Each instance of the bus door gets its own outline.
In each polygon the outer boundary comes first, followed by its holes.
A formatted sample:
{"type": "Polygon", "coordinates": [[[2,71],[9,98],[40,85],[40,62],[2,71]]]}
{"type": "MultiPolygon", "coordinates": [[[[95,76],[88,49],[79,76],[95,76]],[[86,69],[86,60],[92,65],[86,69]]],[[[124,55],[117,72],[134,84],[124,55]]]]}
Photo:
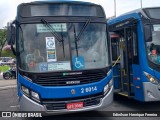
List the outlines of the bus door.
{"type": "Polygon", "coordinates": [[[112,59],[113,69],[113,73],[114,87],[115,92],[116,91],[120,89],[120,61],[119,63],[120,57],[120,51],[119,53],[120,47],[119,49],[120,45],[120,39],[119,34],[117,34],[113,32],[110,33],[111,40],[111,44],[112,54],[112,59]]]}
{"type": "Polygon", "coordinates": [[[130,72],[128,68],[130,66],[128,60],[128,54],[127,50],[128,48],[127,43],[128,45],[127,41],[128,43],[127,39],[129,38],[128,31],[126,29],[122,29],[118,31],[115,32],[120,36],[115,39],[112,34],[111,38],[112,52],[113,71],[114,87],[114,92],[115,92],[122,95],[127,96],[128,96],[128,85],[129,81],[128,80],[130,72]]]}
{"type": "Polygon", "coordinates": [[[132,72],[130,68],[131,68],[130,56],[131,54],[129,52],[131,45],[132,40],[131,39],[131,30],[130,32],[129,28],[124,28],[126,29],[123,29],[116,31],[117,32],[111,35],[112,54],[113,70],[114,88],[116,90],[113,90],[119,94],[126,96],[130,93],[130,86],[128,86],[131,80],[131,78],[132,72]],[[116,33],[117,34],[118,37],[115,37],[116,33]]]}
{"type": "Polygon", "coordinates": [[[134,96],[134,90],[133,77],[134,79],[133,72],[133,65],[139,64],[138,55],[138,47],[137,30],[137,26],[136,24],[132,24],[134,25],[128,27],[124,27],[120,29],[115,31],[110,33],[111,38],[112,54],[113,70],[114,88],[116,90],[113,90],[119,94],[130,97],[133,96],[134,96]]]}
{"type": "Polygon", "coordinates": [[[129,45],[131,40],[129,39],[131,39],[130,36],[130,32],[127,30],[130,28],[125,28],[122,30],[120,37],[121,35],[120,40],[120,56],[121,54],[120,61],[120,65],[121,71],[120,69],[121,83],[121,92],[120,94],[127,96],[129,95],[130,91],[130,77],[131,73],[130,68],[131,67],[129,59],[130,50],[129,49],[129,45]]]}
{"type": "Polygon", "coordinates": [[[135,44],[136,42],[135,41],[137,40],[136,35],[137,31],[136,33],[136,26],[129,26],[131,27],[122,28],[124,29],[119,32],[120,34],[120,56],[121,54],[120,59],[120,84],[121,82],[120,86],[121,90],[119,93],[119,94],[123,94],[122,95],[130,97],[130,96],[134,96],[134,91],[133,76],[132,65],[133,65],[135,60],[133,59],[135,59],[134,54],[135,56],[135,50],[137,46],[135,44]]]}

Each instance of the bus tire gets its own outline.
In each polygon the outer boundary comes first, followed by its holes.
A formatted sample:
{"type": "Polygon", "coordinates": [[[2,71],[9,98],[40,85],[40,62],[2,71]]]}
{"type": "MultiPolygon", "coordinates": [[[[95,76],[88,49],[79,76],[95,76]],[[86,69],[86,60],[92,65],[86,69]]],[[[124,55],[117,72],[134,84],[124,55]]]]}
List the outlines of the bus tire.
{"type": "Polygon", "coordinates": [[[4,79],[7,80],[11,78],[11,75],[9,73],[5,73],[3,76],[4,79]]]}

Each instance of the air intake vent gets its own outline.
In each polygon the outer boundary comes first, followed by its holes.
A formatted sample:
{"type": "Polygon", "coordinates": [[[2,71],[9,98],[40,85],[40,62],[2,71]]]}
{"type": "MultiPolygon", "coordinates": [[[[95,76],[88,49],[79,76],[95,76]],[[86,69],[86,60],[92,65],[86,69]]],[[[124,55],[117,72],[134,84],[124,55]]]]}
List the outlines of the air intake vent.
{"type": "Polygon", "coordinates": [[[86,84],[90,83],[97,82],[105,78],[106,74],[107,73],[103,71],[105,70],[98,70],[94,71],[90,71],[84,72],[81,74],[74,74],[66,75],[66,74],[64,75],[63,73],[54,75],[54,74],[55,73],[46,75],[38,76],[37,78],[34,82],[37,84],[44,86],[68,86],[75,85],[86,84]]]}

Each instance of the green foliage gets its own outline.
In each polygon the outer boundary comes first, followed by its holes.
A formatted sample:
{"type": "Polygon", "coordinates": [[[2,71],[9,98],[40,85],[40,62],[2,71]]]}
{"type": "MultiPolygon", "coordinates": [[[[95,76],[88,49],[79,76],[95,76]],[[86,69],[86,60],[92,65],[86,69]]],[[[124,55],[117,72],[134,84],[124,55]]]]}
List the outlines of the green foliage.
{"type": "Polygon", "coordinates": [[[10,67],[7,65],[3,65],[5,66],[0,66],[0,72],[4,72],[8,70],[9,70],[10,67]]]}
{"type": "Polygon", "coordinates": [[[15,58],[15,54],[14,56],[12,52],[13,51],[3,50],[1,54],[1,57],[11,57],[15,58]]]}
{"type": "Polygon", "coordinates": [[[6,38],[7,30],[5,27],[4,29],[0,29],[0,58],[1,56],[2,50],[6,42],[6,38]]]}

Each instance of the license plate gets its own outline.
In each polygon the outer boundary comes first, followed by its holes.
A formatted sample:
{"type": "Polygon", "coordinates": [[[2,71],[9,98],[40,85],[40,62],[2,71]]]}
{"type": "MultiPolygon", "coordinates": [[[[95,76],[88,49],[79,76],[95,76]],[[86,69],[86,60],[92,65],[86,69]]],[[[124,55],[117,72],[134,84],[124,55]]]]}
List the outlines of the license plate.
{"type": "Polygon", "coordinates": [[[74,103],[68,103],[66,104],[67,110],[71,110],[76,109],[83,108],[84,104],[83,102],[76,102],[74,103]]]}

